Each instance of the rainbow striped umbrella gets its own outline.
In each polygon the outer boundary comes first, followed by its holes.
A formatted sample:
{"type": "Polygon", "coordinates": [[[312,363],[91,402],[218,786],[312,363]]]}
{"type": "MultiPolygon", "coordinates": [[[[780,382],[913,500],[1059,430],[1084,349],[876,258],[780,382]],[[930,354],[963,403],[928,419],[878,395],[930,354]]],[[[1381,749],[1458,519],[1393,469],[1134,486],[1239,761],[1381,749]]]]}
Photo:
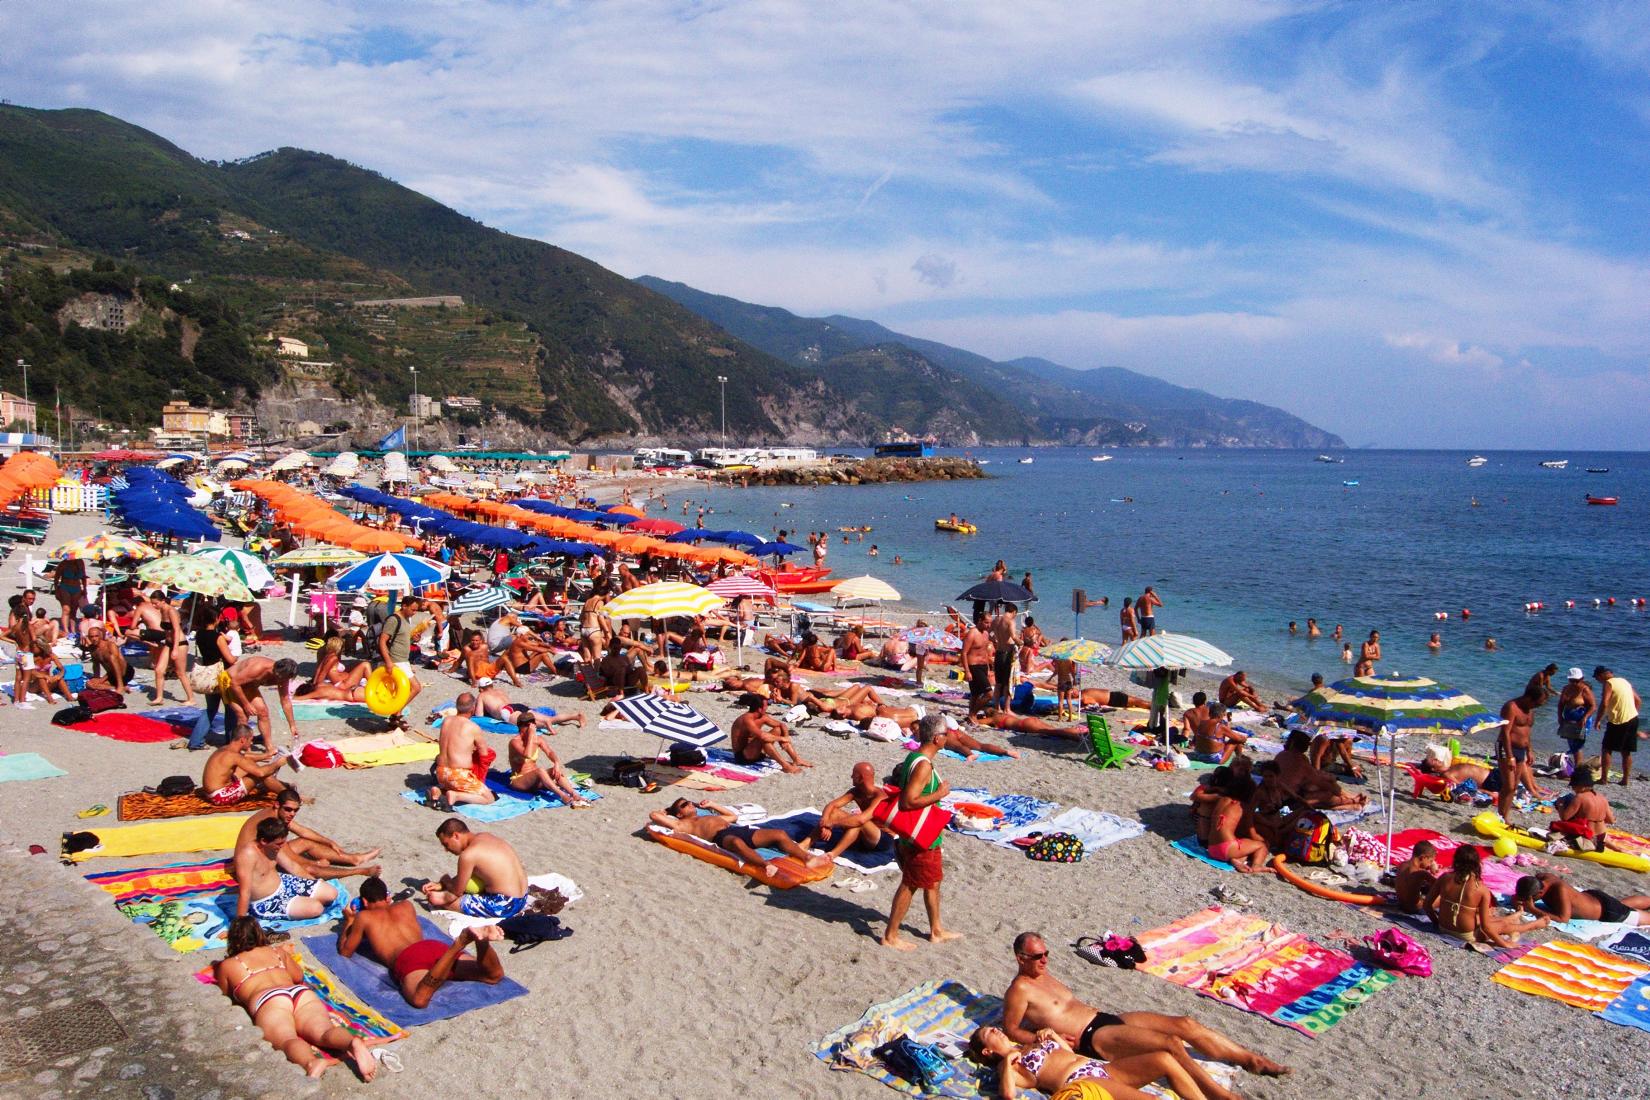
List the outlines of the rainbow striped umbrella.
{"type": "Polygon", "coordinates": [[[160,553],[147,545],[129,537],[105,533],[99,533],[66,542],[51,551],[48,560],[54,563],[75,560],[96,562],[127,561],[146,561],[160,557],[160,553]]]}
{"type": "Polygon", "coordinates": [[[1112,655],[1112,649],[1105,644],[1081,638],[1064,640],[1042,649],[1038,656],[1054,659],[1068,660],[1089,665],[1101,665],[1112,655]]]}
{"type": "Polygon", "coordinates": [[[777,597],[774,589],[757,578],[744,574],[733,574],[714,581],[705,586],[706,591],[730,600],[743,596],[772,600],[777,597]]]}
{"type": "Polygon", "coordinates": [[[1349,726],[1384,733],[1430,733],[1436,730],[1457,734],[1470,734],[1498,726],[1501,721],[1475,699],[1450,686],[1424,677],[1370,676],[1345,679],[1312,692],[1294,702],[1294,706],[1309,722],[1349,726]]]}

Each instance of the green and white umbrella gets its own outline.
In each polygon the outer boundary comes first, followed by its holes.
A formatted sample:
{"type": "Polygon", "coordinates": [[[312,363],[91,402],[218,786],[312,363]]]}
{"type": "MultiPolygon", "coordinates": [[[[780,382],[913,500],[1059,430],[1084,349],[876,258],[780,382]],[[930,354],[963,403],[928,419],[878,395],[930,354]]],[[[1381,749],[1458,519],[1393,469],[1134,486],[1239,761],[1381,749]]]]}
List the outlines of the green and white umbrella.
{"type": "Polygon", "coordinates": [[[1158,668],[1183,669],[1206,667],[1225,667],[1234,663],[1231,656],[1213,645],[1191,636],[1166,633],[1159,633],[1136,639],[1121,646],[1113,655],[1110,663],[1122,668],[1134,670],[1149,670],[1158,668]]]}
{"type": "Polygon", "coordinates": [[[209,597],[228,599],[237,602],[250,602],[255,598],[245,583],[227,566],[219,562],[187,554],[173,555],[148,562],[138,568],[137,575],[146,582],[209,597]]]}
{"type": "Polygon", "coordinates": [[[264,591],[276,582],[273,574],[262,559],[243,549],[220,547],[206,547],[193,551],[193,555],[221,563],[237,576],[250,590],[264,591]]]}

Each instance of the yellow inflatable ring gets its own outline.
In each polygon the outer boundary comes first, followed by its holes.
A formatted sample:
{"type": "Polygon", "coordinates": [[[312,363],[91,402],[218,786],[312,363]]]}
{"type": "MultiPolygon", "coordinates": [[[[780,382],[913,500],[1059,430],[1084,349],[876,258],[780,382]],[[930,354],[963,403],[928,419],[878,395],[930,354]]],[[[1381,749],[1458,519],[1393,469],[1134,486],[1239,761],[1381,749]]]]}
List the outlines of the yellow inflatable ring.
{"type": "Polygon", "coordinates": [[[364,686],[364,702],[373,713],[386,717],[399,713],[407,705],[412,693],[411,680],[404,671],[394,667],[379,667],[369,675],[364,686]]]}

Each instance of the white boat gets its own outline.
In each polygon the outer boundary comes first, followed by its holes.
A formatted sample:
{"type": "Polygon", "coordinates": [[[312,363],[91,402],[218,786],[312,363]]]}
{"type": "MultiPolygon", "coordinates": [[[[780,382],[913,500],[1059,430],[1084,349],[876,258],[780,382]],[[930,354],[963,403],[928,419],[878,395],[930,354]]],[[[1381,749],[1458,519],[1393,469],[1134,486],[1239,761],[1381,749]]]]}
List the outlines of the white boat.
{"type": "Polygon", "coordinates": [[[1481,467],[1487,464],[1488,459],[1482,456],[1471,456],[1467,461],[1467,466],[1474,468],[1481,467]]]}
{"type": "Polygon", "coordinates": [[[1027,464],[1031,464],[1035,461],[1033,457],[1025,457],[1018,460],[1018,463],[1023,465],[1027,464]]]}
{"type": "Polygon", "coordinates": [[[1569,459],[1563,460],[1546,460],[1539,463],[1542,468],[1561,470],[1567,468],[1569,459]]]}
{"type": "Polygon", "coordinates": [[[1105,462],[1113,460],[1115,456],[1107,454],[1091,456],[1091,462],[1105,462]]]}
{"type": "Polygon", "coordinates": [[[1333,464],[1344,463],[1344,459],[1338,457],[1334,457],[1326,454],[1318,454],[1315,459],[1316,462],[1333,464]]]}

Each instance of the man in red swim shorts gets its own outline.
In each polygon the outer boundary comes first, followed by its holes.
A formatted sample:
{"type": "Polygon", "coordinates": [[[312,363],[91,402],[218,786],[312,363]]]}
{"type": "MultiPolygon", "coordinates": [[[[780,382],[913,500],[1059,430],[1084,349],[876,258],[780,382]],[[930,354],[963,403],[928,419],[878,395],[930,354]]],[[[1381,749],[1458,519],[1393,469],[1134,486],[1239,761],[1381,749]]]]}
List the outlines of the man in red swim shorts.
{"type": "MultiPolygon", "coordinates": [[[[959,938],[960,934],[943,929],[940,911],[940,886],[943,876],[941,840],[936,840],[932,848],[923,848],[902,837],[896,843],[896,859],[903,875],[895,894],[887,927],[880,941],[883,946],[907,951],[913,946],[900,938],[899,930],[914,894],[920,890],[923,894],[930,927],[929,940],[936,943],[959,938]]],[[[899,798],[902,810],[920,809],[938,803],[949,791],[949,785],[939,778],[934,768],[934,759],[944,747],[948,728],[943,715],[930,713],[919,721],[917,729],[919,748],[909,754],[893,773],[894,782],[901,787],[899,798]]]]}
{"type": "Polygon", "coordinates": [[[491,945],[504,937],[497,925],[482,925],[466,929],[453,941],[423,938],[416,910],[410,900],[390,901],[383,880],[375,876],[365,880],[360,886],[360,908],[346,908],[338,946],[340,955],[351,958],[364,939],[374,957],[387,964],[405,1000],[415,1008],[426,1008],[436,991],[448,981],[477,981],[494,985],[504,978],[501,961],[491,945]],[[465,949],[474,944],[475,959],[465,957],[465,949]]]}

